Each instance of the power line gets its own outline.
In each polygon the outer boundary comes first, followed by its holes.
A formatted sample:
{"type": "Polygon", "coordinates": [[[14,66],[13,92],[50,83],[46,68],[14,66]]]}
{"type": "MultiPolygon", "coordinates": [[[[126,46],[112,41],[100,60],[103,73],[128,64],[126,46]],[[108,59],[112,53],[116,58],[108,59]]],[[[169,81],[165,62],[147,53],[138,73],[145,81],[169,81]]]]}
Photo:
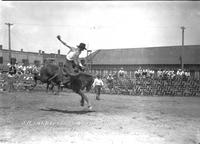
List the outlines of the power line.
{"type": "MultiPolygon", "coordinates": [[[[123,25],[112,25],[114,26],[110,25],[95,25],[94,23],[94,26],[89,25],[91,26],[77,25],[61,24],[62,25],[57,24],[59,25],[55,24],[46,24],[30,23],[20,23],[17,22],[13,24],[17,25],[32,26],[48,27],[73,27],[82,28],[97,29],[108,28],[123,27],[123,25]]],[[[146,26],[149,28],[154,28],[163,29],[161,28],[165,29],[163,28],[167,29],[174,28],[179,28],[179,26],[146,26]]],[[[186,27],[190,29],[193,27],[186,27]]],[[[134,28],[137,28],[137,26],[134,26],[134,28]]],[[[2,25],[1,23],[0,25],[2,25]]]]}
{"type": "Polygon", "coordinates": [[[84,27],[86,26],[81,26],[67,25],[58,25],[54,24],[56,25],[50,24],[37,24],[23,23],[16,23],[14,24],[21,25],[31,26],[35,26],[48,27],[84,27]]]}

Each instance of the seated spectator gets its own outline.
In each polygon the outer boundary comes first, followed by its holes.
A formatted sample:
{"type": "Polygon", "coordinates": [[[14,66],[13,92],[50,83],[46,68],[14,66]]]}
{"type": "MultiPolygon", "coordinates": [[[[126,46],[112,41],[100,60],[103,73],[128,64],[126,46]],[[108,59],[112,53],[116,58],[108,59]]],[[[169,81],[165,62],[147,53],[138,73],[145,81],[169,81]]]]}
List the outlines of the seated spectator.
{"type": "Polygon", "coordinates": [[[147,69],[143,69],[142,72],[143,79],[144,78],[148,77],[147,76],[147,69]]]}
{"type": "Polygon", "coordinates": [[[190,76],[190,72],[185,72],[186,77],[189,78],[190,76]]]}
{"type": "Polygon", "coordinates": [[[134,72],[136,78],[139,78],[140,77],[140,73],[137,71],[134,72]]]}
{"type": "Polygon", "coordinates": [[[153,78],[155,72],[153,71],[155,70],[150,70],[149,73],[149,77],[152,78],[153,78]]]}
{"type": "Polygon", "coordinates": [[[118,73],[118,77],[124,77],[125,76],[125,72],[123,68],[121,68],[118,73]]]}
{"type": "Polygon", "coordinates": [[[182,76],[184,72],[184,71],[180,69],[177,71],[177,75],[182,76]]]}
{"type": "Polygon", "coordinates": [[[117,72],[114,72],[114,74],[112,76],[114,80],[117,80],[118,74],[117,76],[117,72]]]}
{"type": "Polygon", "coordinates": [[[157,75],[159,77],[163,76],[162,75],[162,70],[158,70],[157,75]]]}

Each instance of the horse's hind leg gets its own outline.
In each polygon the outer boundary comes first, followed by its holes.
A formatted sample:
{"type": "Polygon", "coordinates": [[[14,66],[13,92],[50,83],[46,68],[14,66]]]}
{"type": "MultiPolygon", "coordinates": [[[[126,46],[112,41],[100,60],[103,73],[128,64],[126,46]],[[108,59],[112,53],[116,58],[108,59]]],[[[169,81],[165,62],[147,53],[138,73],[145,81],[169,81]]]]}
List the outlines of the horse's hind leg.
{"type": "Polygon", "coordinates": [[[49,83],[47,83],[46,88],[46,92],[48,92],[49,88],[49,83]]]}
{"type": "Polygon", "coordinates": [[[52,92],[53,94],[54,92],[54,84],[52,82],[51,85],[50,89],[52,92]]]}
{"type": "Polygon", "coordinates": [[[80,105],[83,106],[84,106],[84,101],[85,101],[83,92],[79,91],[76,93],[79,94],[81,97],[80,105]]]}
{"type": "Polygon", "coordinates": [[[53,94],[58,95],[59,95],[59,93],[61,89],[60,84],[57,86],[57,91],[53,94]]]}
{"type": "Polygon", "coordinates": [[[84,106],[84,99],[81,95],[81,102],[80,100],[81,106],[84,106]]]}

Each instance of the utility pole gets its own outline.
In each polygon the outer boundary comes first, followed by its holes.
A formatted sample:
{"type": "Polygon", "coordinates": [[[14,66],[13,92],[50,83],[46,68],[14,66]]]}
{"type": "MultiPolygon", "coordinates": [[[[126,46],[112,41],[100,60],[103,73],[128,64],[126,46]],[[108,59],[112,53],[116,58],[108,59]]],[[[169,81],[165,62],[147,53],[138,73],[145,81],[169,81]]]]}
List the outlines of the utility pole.
{"type": "Polygon", "coordinates": [[[181,68],[183,71],[184,67],[183,58],[184,44],[184,30],[187,29],[183,26],[181,26],[182,34],[182,41],[181,54],[181,68]]]}
{"type": "Polygon", "coordinates": [[[14,24],[9,23],[5,23],[7,26],[8,24],[8,40],[9,54],[9,59],[11,65],[11,40],[10,27],[14,24]]]}
{"type": "Polygon", "coordinates": [[[91,50],[87,50],[87,59],[86,57],[87,63],[87,67],[89,68],[89,71],[91,71],[91,66],[92,64],[91,59],[92,58],[88,59],[89,54],[93,51],[91,50]],[[90,67],[88,67],[88,66],[89,66],[90,67]]]}

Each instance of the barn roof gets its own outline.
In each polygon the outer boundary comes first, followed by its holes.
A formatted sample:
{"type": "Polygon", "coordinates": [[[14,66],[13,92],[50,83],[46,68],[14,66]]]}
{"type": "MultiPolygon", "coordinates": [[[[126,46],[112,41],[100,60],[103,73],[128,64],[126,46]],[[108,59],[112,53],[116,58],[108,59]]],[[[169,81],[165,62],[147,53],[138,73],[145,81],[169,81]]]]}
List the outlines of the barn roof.
{"type": "MultiPolygon", "coordinates": [[[[136,48],[116,49],[101,49],[96,51],[88,56],[88,60],[92,60],[92,64],[101,65],[106,65],[133,64],[180,64],[181,48],[183,46],[167,46],[163,47],[154,47],[136,48]]],[[[183,63],[186,64],[200,64],[200,45],[185,45],[183,48],[183,63]]]]}

